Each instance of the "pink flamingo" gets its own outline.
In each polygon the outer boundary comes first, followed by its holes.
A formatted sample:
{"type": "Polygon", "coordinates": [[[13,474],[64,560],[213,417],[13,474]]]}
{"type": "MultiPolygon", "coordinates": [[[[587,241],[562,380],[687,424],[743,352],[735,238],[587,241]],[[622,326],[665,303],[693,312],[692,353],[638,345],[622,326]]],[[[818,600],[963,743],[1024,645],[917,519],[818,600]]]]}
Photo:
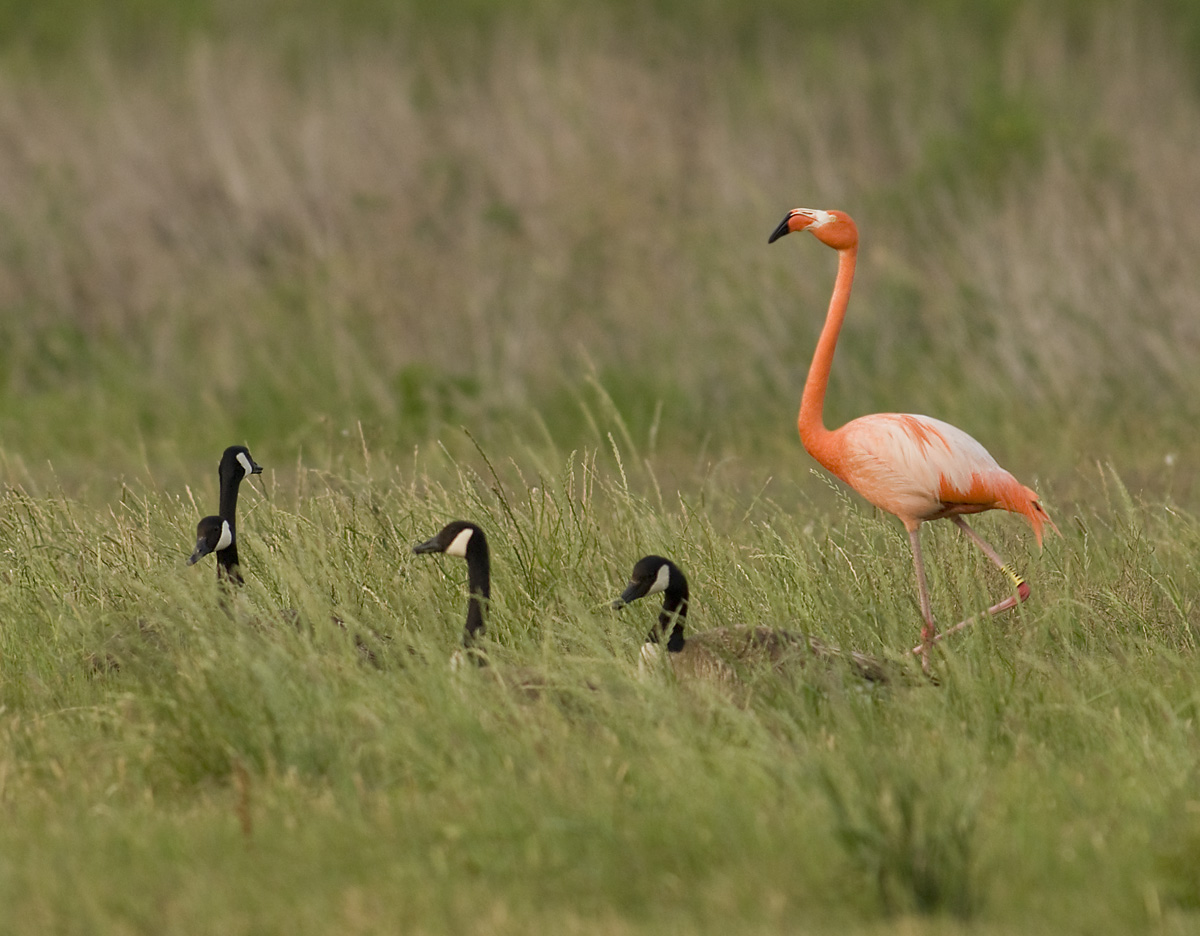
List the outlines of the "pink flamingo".
{"type": "Polygon", "coordinates": [[[931,644],[977,620],[971,616],[940,634],[934,625],[918,530],[924,521],[949,517],[1011,581],[1017,593],[988,608],[981,617],[1005,612],[1028,598],[1030,587],[964,519],[962,515],[1000,508],[1026,517],[1041,547],[1044,522],[1059,531],[1040,504],[1037,494],[1003,469],[977,440],[958,428],[927,416],[887,413],[862,416],[832,431],[825,427],[822,412],[834,352],[849,300],[858,247],[858,230],[853,220],[842,211],[792,209],[769,238],[769,244],[789,233],[806,230],[838,253],[838,269],[826,321],[822,330],[804,388],[798,419],[799,434],[807,451],[827,470],[850,486],[872,504],[898,517],[908,531],[916,573],[923,624],[920,644],[912,651],[921,655],[923,667],[928,670],[931,644]]]}

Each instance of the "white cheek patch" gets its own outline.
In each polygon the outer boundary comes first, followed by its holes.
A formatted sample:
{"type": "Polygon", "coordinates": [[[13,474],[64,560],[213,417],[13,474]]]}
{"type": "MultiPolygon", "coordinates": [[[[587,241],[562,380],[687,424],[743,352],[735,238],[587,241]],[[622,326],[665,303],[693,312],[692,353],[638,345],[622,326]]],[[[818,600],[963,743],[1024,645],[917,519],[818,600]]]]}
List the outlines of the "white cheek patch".
{"type": "Polygon", "coordinates": [[[233,535],[227,520],[222,522],[221,535],[213,551],[221,551],[229,547],[233,541],[233,535]]]}
{"type": "Polygon", "coordinates": [[[237,460],[241,465],[247,475],[253,474],[253,469],[250,460],[244,452],[239,452],[236,457],[237,460]]]}
{"type": "Polygon", "coordinates": [[[646,593],[647,596],[662,592],[668,588],[670,577],[670,568],[664,563],[660,568],[655,580],[651,587],[646,593]]]}
{"type": "Polygon", "coordinates": [[[451,543],[445,550],[445,554],[451,556],[461,558],[465,558],[467,548],[472,536],[473,532],[472,528],[465,528],[457,534],[451,543]]]}

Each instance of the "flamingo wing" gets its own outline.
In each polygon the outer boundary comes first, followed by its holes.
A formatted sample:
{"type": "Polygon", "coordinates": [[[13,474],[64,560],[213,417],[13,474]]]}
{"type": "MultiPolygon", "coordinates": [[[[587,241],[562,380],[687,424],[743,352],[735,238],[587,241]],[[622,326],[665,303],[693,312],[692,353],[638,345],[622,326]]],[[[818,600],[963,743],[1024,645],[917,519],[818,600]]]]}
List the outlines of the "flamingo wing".
{"type": "Polygon", "coordinates": [[[922,521],[1000,508],[1021,514],[1029,520],[1040,545],[1043,521],[1049,520],[1033,492],[1004,470],[978,441],[957,427],[930,417],[906,414],[875,414],[856,419],[833,432],[835,463],[825,465],[871,503],[899,517],[912,530],[922,521]]]}

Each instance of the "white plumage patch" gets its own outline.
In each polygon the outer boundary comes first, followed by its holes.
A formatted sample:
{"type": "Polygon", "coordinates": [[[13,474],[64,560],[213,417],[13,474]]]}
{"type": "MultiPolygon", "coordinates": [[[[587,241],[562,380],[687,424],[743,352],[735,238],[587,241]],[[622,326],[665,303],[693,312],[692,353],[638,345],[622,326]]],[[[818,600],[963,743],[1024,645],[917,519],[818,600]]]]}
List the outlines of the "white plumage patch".
{"type": "Polygon", "coordinates": [[[229,547],[233,540],[233,535],[228,523],[228,521],[222,521],[221,535],[213,551],[220,551],[229,547]]]}
{"type": "Polygon", "coordinates": [[[641,647],[638,665],[638,674],[640,679],[647,679],[651,672],[657,671],[660,664],[660,650],[657,644],[647,641],[641,647]]]}
{"type": "Polygon", "coordinates": [[[459,532],[445,550],[445,554],[451,556],[461,558],[465,558],[468,545],[474,531],[470,528],[465,528],[459,532]]]}
{"type": "Polygon", "coordinates": [[[647,596],[663,592],[668,588],[670,577],[670,570],[668,565],[664,564],[659,569],[655,581],[646,593],[647,596]]]}
{"type": "Polygon", "coordinates": [[[828,211],[816,209],[805,209],[804,212],[809,216],[813,218],[813,223],[808,227],[813,228],[822,226],[835,220],[834,216],[828,211]]]}
{"type": "Polygon", "coordinates": [[[253,473],[251,462],[244,452],[238,452],[236,458],[239,463],[243,468],[246,474],[249,475],[253,473]]]}

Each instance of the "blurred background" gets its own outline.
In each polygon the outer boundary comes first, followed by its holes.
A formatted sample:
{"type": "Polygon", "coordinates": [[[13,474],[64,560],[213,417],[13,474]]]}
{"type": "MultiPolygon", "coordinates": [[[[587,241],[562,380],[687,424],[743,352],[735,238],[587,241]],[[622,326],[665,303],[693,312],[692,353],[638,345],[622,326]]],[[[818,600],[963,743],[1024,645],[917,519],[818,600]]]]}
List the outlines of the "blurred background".
{"type": "Polygon", "coordinates": [[[622,422],[638,447],[681,475],[733,456],[754,476],[782,472],[811,483],[793,423],[832,283],[836,256],[809,237],[765,242],[790,207],[842,208],[856,217],[862,236],[859,273],[826,404],[831,426],[869,411],[923,412],[961,425],[1025,481],[1068,495],[1081,468],[1111,461],[1128,484],[1195,502],[1200,404],[1200,6],[1188,0],[728,2],[705,0],[238,1],[234,0],[0,0],[0,478],[107,495],[115,474],[147,471],[163,480],[213,464],[226,443],[247,442],[263,463],[331,463],[366,444],[396,457],[436,442],[469,452],[463,428],[500,455],[513,438],[560,448],[605,447],[606,419],[622,422]]]}

